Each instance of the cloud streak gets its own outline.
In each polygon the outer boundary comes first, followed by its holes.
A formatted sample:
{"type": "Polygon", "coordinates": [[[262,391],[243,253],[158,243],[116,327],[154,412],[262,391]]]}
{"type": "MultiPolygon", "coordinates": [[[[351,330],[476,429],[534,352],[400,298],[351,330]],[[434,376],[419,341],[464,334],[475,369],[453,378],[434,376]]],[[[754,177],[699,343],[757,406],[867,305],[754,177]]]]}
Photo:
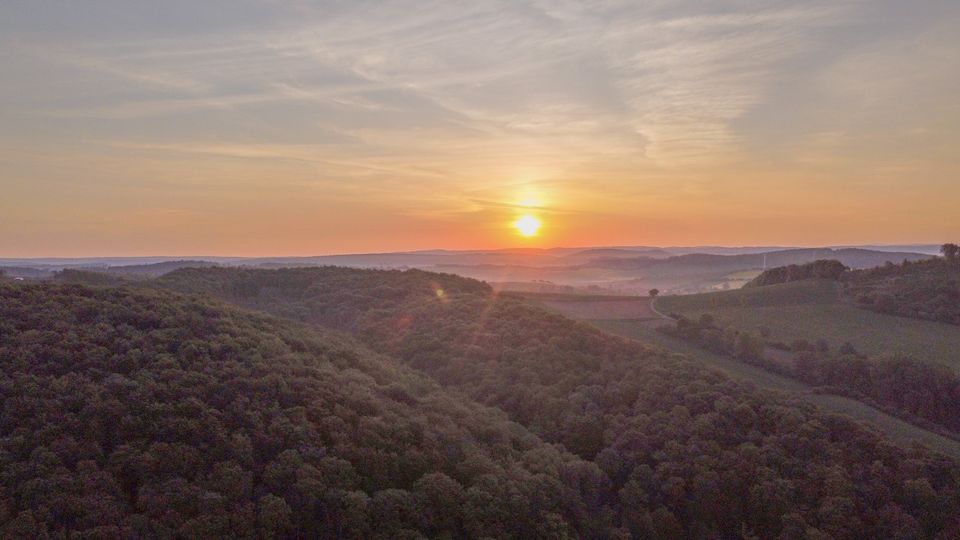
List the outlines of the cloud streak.
{"type": "MultiPolygon", "coordinates": [[[[811,205],[823,195],[801,187],[813,178],[845,178],[852,185],[869,185],[872,179],[894,185],[924,171],[941,188],[956,171],[942,150],[958,139],[954,95],[960,75],[944,67],[958,58],[957,7],[948,2],[932,1],[928,16],[919,16],[894,1],[741,1],[720,6],[685,0],[648,2],[536,0],[471,3],[360,0],[294,4],[262,2],[200,6],[177,4],[155,25],[132,1],[101,10],[77,4],[0,6],[0,70],[0,167],[13,172],[5,182],[55,182],[61,173],[27,157],[70,150],[90,156],[84,163],[124,163],[91,172],[93,189],[107,189],[123,179],[149,183],[136,167],[145,158],[154,172],[166,159],[176,172],[194,159],[196,178],[247,178],[251,161],[272,185],[323,186],[332,196],[400,215],[436,216],[462,212],[481,202],[484,209],[509,208],[522,186],[551,185],[553,212],[629,214],[631,210],[694,216],[717,196],[744,212],[779,190],[796,194],[811,205]],[[867,160],[881,147],[885,152],[875,167],[867,160]],[[921,104],[914,112],[903,106],[913,97],[921,104]]],[[[277,188],[277,197],[298,197],[295,188],[277,188]]],[[[877,210],[892,202],[876,199],[877,210]]]]}

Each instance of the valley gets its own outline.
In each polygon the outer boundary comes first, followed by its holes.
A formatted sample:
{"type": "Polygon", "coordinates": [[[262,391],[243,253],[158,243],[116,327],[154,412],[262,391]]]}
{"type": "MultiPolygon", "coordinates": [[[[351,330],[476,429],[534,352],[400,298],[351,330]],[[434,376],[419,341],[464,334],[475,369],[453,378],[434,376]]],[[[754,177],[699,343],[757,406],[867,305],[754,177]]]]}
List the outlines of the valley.
{"type": "MultiPolygon", "coordinates": [[[[916,442],[960,459],[960,443],[957,439],[919,427],[877,408],[848,397],[824,394],[808,384],[742,361],[708,351],[658,331],[657,327],[673,324],[650,310],[650,298],[593,299],[576,296],[562,296],[522,295],[527,300],[575,319],[588,322],[608,332],[659,347],[666,351],[683,354],[712,368],[718,369],[732,377],[751,382],[757,387],[785,393],[816,405],[826,411],[847,415],[872,426],[894,440],[908,447],[916,442]],[[607,310],[605,305],[629,305],[629,309],[607,310]]],[[[757,309],[743,306],[750,303],[742,298],[752,298],[752,303],[764,306],[758,309],[774,309],[772,303],[832,302],[834,291],[832,284],[812,283],[802,283],[790,287],[770,288],[764,291],[747,289],[741,294],[719,293],[721,300],[716,300],[716,296],[670,297],[657,299],[657,306],[676,305],[667,301],[688,301],[683,308],[697,306],[689,311],[684,310],[683,315],[698,317],[703,313],[720,313],[719,319],[726,323],[725,311],[716,309],[731,300],[754,320],[769,323],[757,309]],[[705,305],[712,306],[710,310],[699,311],[705,305]]],[[[915,349],[921,349],[929,335],[914,335],[916,343],[915,349]]],[[[843,338],[859,337],[857,328],[844,327],[848,332],[843,338]]]]}

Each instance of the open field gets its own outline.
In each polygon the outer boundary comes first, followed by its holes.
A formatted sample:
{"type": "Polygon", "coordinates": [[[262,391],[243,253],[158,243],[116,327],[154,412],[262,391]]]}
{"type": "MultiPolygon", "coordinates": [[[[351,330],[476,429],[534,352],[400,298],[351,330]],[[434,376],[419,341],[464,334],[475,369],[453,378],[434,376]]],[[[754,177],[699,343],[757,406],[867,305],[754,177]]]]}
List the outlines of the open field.
{"type": "Polygon", "coordinates": [[[663,297],[657,300],[657,308],[666,313],[676,313],[693,318],[709,312],[721,324],[744,330],[756,332],[761,325],[771,330],[770,340],[788,342],[797,339],[812,341],[824,339],[834,348],[848,341],[862,352],[871,355],[905,354],[923,360],[960,368],[960,327],[939,323],[891,316],[857,308],[841,301],[836,292],[836,284],[825,281],[804,281],[778,285],[695,295],[663,297]]]}
{"type": "Polygon", "coordinates": [[[575,295],[567,294],[508,293],[576,320],[614,319],[629,320],[648,320],[652,321],[661,320],[660,316],[650,309],[650,297],[632,296],[575,295]]]}
{"type": "Polygon", "coordinates": [[[872,426],[900,444],[908,445],[917,442],[956,458],[960,458],[960,442],[926,430],[856,400],[840,396],[817,394],[811,392],[812,388],[805,384],[723,356],[717,355],[657,331],[654,323],[627,320],[592,320],[592,324],[610,333],[638,340],[666,350],[683,354],[706,365],[720,370],[734,378],[750,381],[761,388],[790,393],[827,411],[846,415],[872,426]]]}
{"type": "Polygon", "coordinates": [[[763,271],[758,269],[750,269],[733,272],[724,276],[722,281],[713,285],[712,289],[717,291],[724,290],[738,289],[759,275],[763,271]]]}
{"type": "Polygon", "coordinates": [[[600,297],[596,296],[584,297],[565,295],[545,295],[543,296],[527,296],[527,300],[532,300],[551,310],[555,311],[576,320],[609,319],[637,320],[660,319],[658,315],[651,310],[649,297],[600,297]]]}
{"type": "Polygon", "coordinates": [[[763,287],[757,287],[709,293],[660,297],[657,302],[662,309],[672,310],[682,313],[693,310],[710,309],[730,307],[754,307],[815,304],[829,304],[839,302],[837,286],[835,282],[824,280],[807,280],[763,287]]]}
{"type": "MultiPolygon", "coordinates": [[[[749,381],[761,388],[788,393],[830,412],[846,415],[872,426],[904,446],[919,443],[960,459],[960,442],[916,426],[873,407],[846,397],[814,393],[809,385],[724,356],[715,354],[657,331],[658,326],[669,323],[650,310],[649,297],[613,297],[552,294],[522,294],[524,298],[571,318],[586,321],[610,333],[638,340],[668,351],[682,354],[735,378],[749,381]]],[[[932,331],[928,325],[946,326],[885,316],[851,307],[839,302],[834,282],[806,282],[717,293],[659,298],[657,304],[660,311],[697,315],[701,312],[709,312],[722,318],[729,316],[731,325],[766,324],[774,332],[773,336],[786,335],[815,339],[797,331],[786,323],[779,325],[780,317],[827,318],[821,327],[810,323],[802,328],[807,332],[825,331],[840,320],[848,324],[840,324],[839,331],[851,336],[875,324],[874,317],[893,319],[897,322],[919,323],[919,329],[905,338],[903,332],[909,331],[909,324],[892,339],[907,339],[912,348],[919,348],[932,331]]],[[[874,331],[890,331],[885,324],[874,331]]]]}

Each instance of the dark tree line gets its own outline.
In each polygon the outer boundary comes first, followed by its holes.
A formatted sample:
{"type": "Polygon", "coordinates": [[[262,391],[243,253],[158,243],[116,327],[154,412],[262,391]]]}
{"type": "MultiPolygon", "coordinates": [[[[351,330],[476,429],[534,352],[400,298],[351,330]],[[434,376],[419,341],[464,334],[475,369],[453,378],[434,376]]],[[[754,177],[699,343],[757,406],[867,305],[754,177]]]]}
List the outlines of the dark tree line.
{"type": "Polygon", "coordinates": [[[850,269],[837,260],[828,260],[824,259],[801,265],[791,265],[778,267],[766,270],[743,287],[756,287],[772,285],[808,279],[821,279],[838,280],[850,269]]]}
{"type": "Polygon", "coordinates": [[[726,355],[798,380],[830,392],[855,398],[922,425],[957,437],[960,432],[960,378],[954,370],[942,365],[919,361],[905,356],[890,358],[867,358],[847,343],[834,352],[823,339],[813,344],[799,339],[791,344],[766,343],[763,335],[757,335],[728,327],[721,329],[710,315],[705,314],[695,321],[680,317],[674,326],[661,329],[666,333],[693,343],[716,353],[726,355]],[[767,345],[785,348],[793,353],[789,361],[773,358],[764,353],[767,345]]]}
{"type": "Polygon", "coordinates": [[[840,393],[863,400],[928,427],[932,424],[950,430],[955,438],[960,432],[960,380],[955,371],[945,366],[918,361],[907,357],[881,358],[866,358],[851,352],[834,354],[828,351],[806,350],[797,354],[791,373],[797,378],[814,386],[834,388],[840,393]]]}
{"type": "MultiPolygon", "coordinates": [[[[349,332],[375,349],[422,371],[443,385],[500,410],[547,441],[557,443],[598,467],[595,475],[579,477],[587,502],[583,519],[592,524],[590,537],[683,538],[843,538],[946,537],[958,534],[958,464],[918,449],[903,451],[845,417],[822,414],[806,404],[760,392],[703,369],[681,357],[661,353],[505,297],[498,297],[485,284],[452,276],[413,271],[367,271],[337,268],[307,268],[269,271],[242,269],[179,270],[158,280],[158,286],[216,295],[241,305],[349,332]]],[[[742,342],[742,354],[750,355],[755,344],[742,342]]]]}
{"type": "Polygon", "coordinates": [[[69,269],[64,269],[53,273],[52,278],[55,282],[74,284],[81,284],[93,286],[117,286],[122,285],[129,280],[121,276],[91,270],[69,269]]]}
{"type": "Polygon", "coordinates": [[[957,244],[951,243],[946,243],[941,246],[941,253],[945,259],[949,262],[955,262],[960,260],[960,248],[957,244]]]}
{"type": "Polygon", "coordinates": [[[860,307],[892,315],[929,320],[951,324],[960,325],[960,254],[954,244],[945,244],[942,250],[945,257],[913,262],[906,261],[898,265],[890,264],[872,269],[849,272],[844,281],[846,294],[860,307]]]}

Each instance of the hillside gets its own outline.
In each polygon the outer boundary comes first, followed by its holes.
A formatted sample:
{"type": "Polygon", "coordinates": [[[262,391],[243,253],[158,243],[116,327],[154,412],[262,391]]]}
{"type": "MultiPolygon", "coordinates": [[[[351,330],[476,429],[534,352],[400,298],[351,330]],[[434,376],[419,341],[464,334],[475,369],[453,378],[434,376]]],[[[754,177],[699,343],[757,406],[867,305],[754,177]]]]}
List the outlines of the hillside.
{"type": "Polygon", "coordinates": [[[96,271],[121,276],[135,278],[144,278],[157,277],[177,269],[192,267],[204,267],[217,266],[217,263],[199,260],[175,260],[144,264],[108,266],[102,269],[96,268],[92,268],[96,271]]]}
{"type": "Polygon", "coordinates": [[[810,279],[838,280],[849,270],[842,262],[835,260],[823,259],[801,265],[795,264],[768,269],[744,285],[745,288],[760,287],[810,279]]]}
{"type": "MultiPolygon", "coordinates": [[[[788,345],[773,342],[773,346],[764,346],[764,336],[750,330],[716,324],[712,316],[703,315],[692,320],[679,315],[675,322],[654,311],[650,297],[594,297],[570,295],[519,294],[520,298],[577,320],[585,320],[611,333],[662,346],[667,350],[682,353],[740,379],[746,379],[762,387],[785,391],[832,411],[847,414],[881,429],[885,435],[907,444],[921,440],[954,457],[960,457],[960,442],[956,441],[960,432],[960,375],[946,366],[911,360],[907,358],[866,357],[848,346],[833,351],[821,342],[797,341],[788,345]],[[797,350],[783,350],[792,346],[797,350]]],[[[827,299],[836,297],[834,288],[828,286],[824,292],[827,299]]]]}
{"type": "Polygon", "coordinates": [[[530,538],[598,537],[601,526],[596,520],[612,497],[598,468],[544,443],[498,413],[482,408],[344,337],[198,299],[163,292],[74,286],[0,284],[0,387],[4,401],[0,418],[0,536],[7,538],[175,538],[257,537],[367,538],[479,537],[530,538]]]}
{"type": "Polygon", "coordinates": [[[956,325],[960,325],[960,258],[949,259],[939,258],[917,262],[882,266],[877,268],[852,272],[845,276],[846,294],[860,307],[887,314],[929,320],[956,325]]]}
{"type": "Polygon", "coordinates": [[[957,465],[949,459],[933,457],[918,448],[906,453],[847,418],[824,414],[804,403],[754,390],[678,356],[666,354],[522,303],[519,299],[497,296],[482,282],[417,271],[363,271],[339,268],[309,268],[271,271],[221,268],[179,270],[156,281],[158,286],[215,295],[241,305],[348,331],[372,347],[424,372],[442,384],[503,411],[543,439],[560,444],[598,467],[599,476],[580,479],[584,486],[605,486],[613,514],[593,514],[594,520],[636,537],[733,537],[744,535],[851,538],[954,534],[958,525],[957,465]]]}
{"type": "Polygon", "coordinates": [[[718,369],[734,378],[748,381],[760,388],[765,388],[787,393],[814,404],[824,410],[846,415],[875,427],[883,432],[885,436],[907,447],[919,441],[936,450],[960,459],[960,442],[933,426],[934,431],[918,426],[915,417],[911,423],[903,419],[899,411],[885,412],[878,407],[836,392],[826,393],[823,388],[817,388],[790,374],[783,374],[760,365],[749,363],[725,354],[712,352],[702,346],[670,335],[655,325],[634,320],[616,319],[598,319],[589,322],[609,332],[660,346],[666,350],[684,354],[714,369],[718,369]]]}
{"type": "Polygon", "coordinates": [[[769,330],[770,340],[789,343],[799,339],[814,343],[823,338],[834,351],[848,341],[858,350],[872,356],[902,354],[960,369],[960,328],[942,323],[898,317],[858,308],[841,298],[840,284],[831,280],[806,280],[782,284],[703,294],[661,297],[657,301],[658,310],[697,319],[704,313],[714,316],[721,325],[757,333],[762,326],[769,330]]]}
{"type": "Polygon", "coordinates": [[[647,257],[605,259],[594,261],[594,265],[610,268],[627,269],[654,268],[662,272],[722,271],[727,272],[745,269],[794,265],[800,265],[824,259],[838,261],[844,265],[853,268],[870,268],[890,262],[915,261],[929,259],[930,256],[917,253],[880,251],[854,248],[809,248],[780,250],[760,253],[726,255],[702,253],[694,253],[659,259],[647,257]]]}

